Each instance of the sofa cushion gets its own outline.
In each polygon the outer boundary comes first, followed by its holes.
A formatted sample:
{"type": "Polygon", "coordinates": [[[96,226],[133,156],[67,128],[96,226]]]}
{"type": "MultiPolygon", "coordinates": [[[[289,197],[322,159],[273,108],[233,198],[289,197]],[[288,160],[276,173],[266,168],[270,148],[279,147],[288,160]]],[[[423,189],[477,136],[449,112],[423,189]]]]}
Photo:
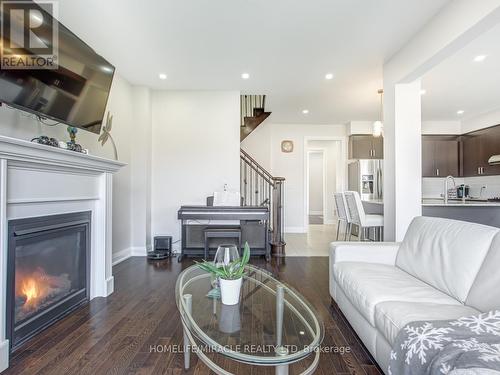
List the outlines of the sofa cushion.
{"type": "Polygon", "coordinates": [[[418,217],[412,221],[400,248],[396,261],[397,266],[408,273],[420,279],[464,303],[477,275],[494,237],[500,231],[496,228],[465,222],[446,219],[426,217],[418,217]]]}
{"type": "Polygon", "coordinates": [[[431,303],[424,303],[406,302],[393,301],[389,302],[382,302],[375,307],[375,326],[378,330],[392,346],[399,331],[407,324],[414,321],[445,320],[456,319],[465,316],[473,315],[478,313],[478,311],[470,307],[462,305],[451,305],[431,303]]]}
{"type": "Polygon", "coordinates": [[[380,303],[390,301],[423,302],[442,304],[459,305],[459,302],[449,296],[417,279],[398,268],[394,266],[381,264],[354,262],[342,262],[334,265],[334,277],[338,285],[356,308],[374,327],[375,325],[375,306],[380,303]]]}
{"type": "Polygon", "coordinates": [[[482,312],[486,312],[492,310],[496,310],[500,309],[500,274],[499,270],[500,266],[500,234],[497,234],[493,240],[489,251],[482,265],[467,297],[466,304],[475,308],[482,312]]]}

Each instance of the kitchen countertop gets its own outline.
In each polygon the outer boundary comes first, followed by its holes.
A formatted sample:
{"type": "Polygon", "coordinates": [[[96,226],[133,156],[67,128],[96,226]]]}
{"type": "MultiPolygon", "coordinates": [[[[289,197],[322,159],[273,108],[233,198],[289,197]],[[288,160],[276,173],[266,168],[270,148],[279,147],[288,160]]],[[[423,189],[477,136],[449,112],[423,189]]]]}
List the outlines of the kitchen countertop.
{"type": "MultiPolygon", "coordinates": [[[[427,198],[422,198],[422,206],[429,207],[492,207],[500,207],[500,202],[485,201],[479,200],[466,200],[464,203],[460,200],[449,200],[446,205],[443,198],[429,197],[431,198],[427,198]]],[[[362,202],[368,204],[372,204],[379,205],[383,206],[383,199],[363,199],[362,202]]]]}
{"type": "MultiPolygon", "coordinates": [[[[500,207],[500,202],[496,202],[479,200],[466,200],[464,203],[460,200],[449,200],[446,205],[443,198],[433,198],[422,198],[422,206],[429,207],[492,207],[500,207]]],[[[363,199],[362,202],[368,204],[372,204],[379,205],[383,206],[383,199],[363,199]]]]}
{"type": "Polygon", "coordinates": [[[496,202],[476,200],[467,200],[464,202],[460,200],[449,200],[446,205],[443,198],[422,198],[422,206],[427,207],[437,206],[438,207],[500,207],[500,202],[496,202]]]}

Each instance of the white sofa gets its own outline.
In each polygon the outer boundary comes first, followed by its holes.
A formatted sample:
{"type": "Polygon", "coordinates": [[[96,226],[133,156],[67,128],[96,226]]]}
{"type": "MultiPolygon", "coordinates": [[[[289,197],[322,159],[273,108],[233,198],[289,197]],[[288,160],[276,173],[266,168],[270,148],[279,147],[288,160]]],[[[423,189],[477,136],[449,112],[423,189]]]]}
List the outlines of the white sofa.
{"type": "Polygon", "coordinates": [[[452,319],[500,308],[500,229],[477,224],[438,218],[418,217],[413,220],[402,243],[359,242],[355,243],[335,242],[330,245],[330,294],[367,348],[383,370],[387,371],[392,344],[400,329],[412,321],[452,319]]]}

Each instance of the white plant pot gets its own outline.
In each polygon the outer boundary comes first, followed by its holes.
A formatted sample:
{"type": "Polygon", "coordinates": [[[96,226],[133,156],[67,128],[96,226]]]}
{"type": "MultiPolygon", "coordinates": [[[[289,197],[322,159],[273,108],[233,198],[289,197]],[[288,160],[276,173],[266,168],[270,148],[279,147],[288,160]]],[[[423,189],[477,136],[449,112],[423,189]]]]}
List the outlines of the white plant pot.
{"type": "Polygon", "coordinates": [[[220,278],[220,284],[221,296],[222,304],[227,305],[234,305],[239,303],[240,292],[242,283],[242,278],[234,280],[227,280],[220,278]]]}

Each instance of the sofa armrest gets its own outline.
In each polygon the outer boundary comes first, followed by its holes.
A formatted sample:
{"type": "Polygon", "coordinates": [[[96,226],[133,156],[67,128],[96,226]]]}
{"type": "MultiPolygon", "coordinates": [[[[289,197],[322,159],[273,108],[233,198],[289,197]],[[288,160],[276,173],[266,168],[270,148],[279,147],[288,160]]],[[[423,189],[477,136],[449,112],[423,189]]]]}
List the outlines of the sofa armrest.
{"type": "Polygon", "coordinates": [[[351,242],[334,242],[330,244],[330,260],[331,264],[342,262],[360,262],[377,263],[395,265],[397,254],[400,246],[400,242],[359,242],[355,243],[351,242]]]}
{"type": "Polygon", "coordinates": [[[401,243],[391,242],[333,242],[330,244],[329,267],[329,288],[331,296],[336,301],[336,286],[334,280],[334,268],[335,264],[343,262],[357,262],[378,263],[382,264],[395,265],[397,254],[401,243]]]}

